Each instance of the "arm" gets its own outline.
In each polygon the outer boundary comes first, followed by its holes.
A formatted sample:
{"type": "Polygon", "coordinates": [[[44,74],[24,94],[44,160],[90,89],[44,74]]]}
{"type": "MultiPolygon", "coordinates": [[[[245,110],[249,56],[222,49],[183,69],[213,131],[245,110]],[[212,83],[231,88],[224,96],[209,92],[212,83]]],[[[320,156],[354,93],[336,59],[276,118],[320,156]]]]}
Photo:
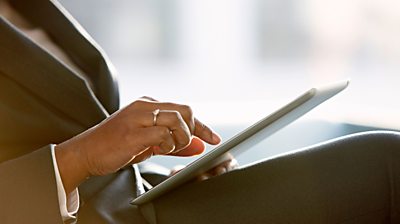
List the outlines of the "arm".
{"type": "Polygon", "coordinates": [[[51,224],[58,223],[63,223],[60,213],[58,199],[55,176],[51,152],[51,146],[46,146],[36,151],[13,160],[8,161],[0,164],[0,218],[1,222],[10,223],[47,223],[51,224]]]}
{"type": "Polygon", "coordinates": [[[76,218],[76,213],[78,212],[79,206],[79,196],[78,189],[73,190],[69,195],[66,194],[61,178],[58,168],[57,159],[56,161],[55,152],[55,146],[51,144],[51,150],[53,165],[57,187],[58,199],[61,216],[64,222],[69,221],[67,222],[74,221],[76,218]]]}
{"type": "Polygon", "coordinates": [[[160,103],[144,101],[138,101],[119,111],[98,125],[75,137],[57,146],[55,150],[55,156],[57,163],[57,167],[53,165],[50,145],[27,155],[0,164],[0,178],[5,181],[0,182],[1,213],[1,220],[9,220],[13,223],[62,223],[60,212],[60,206],[57,193],[56,168],[58,168],[64,189],[67,195],[77,188],[87,178],[94,175],[104,175],[114,172],[127,165],[145,160],[153,155],[162,155],[166,154],[178,156],[187,156],[199,154],[204,150],[204,141],[214,144],[219,143],[220,138],[207,127],[194,118],[190,108],[186,106],[168,103],[160,103]],[[152,112],[156,109],[160,109],[156,125],[152,124],[154,116],[152,112]],[[38,202],[41,206],[35,206],[38,202]]]}

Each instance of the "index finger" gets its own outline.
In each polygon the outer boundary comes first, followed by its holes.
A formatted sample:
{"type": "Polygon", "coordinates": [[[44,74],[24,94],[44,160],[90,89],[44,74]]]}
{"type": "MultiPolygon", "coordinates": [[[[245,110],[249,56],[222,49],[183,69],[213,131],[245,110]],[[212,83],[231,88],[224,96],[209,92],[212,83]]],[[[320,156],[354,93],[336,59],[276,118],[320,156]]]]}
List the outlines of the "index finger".
{"type": "MultiPolygon", "coordinates": [[[[189,106],[185,105],[170,103],[151,101],[147,101],[147,102],[141,105],[143,109],[152,110],[158,109],[165,110],[174,110],[180,113],[182,117],[187,125],[192,135],[196,136],[206,142],[210,144],[216,144],[220,143],[221,139],[219,135],[214,132],[211,128],[201,122],[196,118],[193,115],[192,109],[189,106]]],[[[142,97],[145,99],[150,99],[147,97],[142,97]]]]}
{"type": "Polygon", "coordinates": [[[217,144],[221,142],[221,137],[209,127],[201,122],[196,118],[194,120],[195,126],[194,135],[198,137],[208,143],[213,145],[217,144]]]}

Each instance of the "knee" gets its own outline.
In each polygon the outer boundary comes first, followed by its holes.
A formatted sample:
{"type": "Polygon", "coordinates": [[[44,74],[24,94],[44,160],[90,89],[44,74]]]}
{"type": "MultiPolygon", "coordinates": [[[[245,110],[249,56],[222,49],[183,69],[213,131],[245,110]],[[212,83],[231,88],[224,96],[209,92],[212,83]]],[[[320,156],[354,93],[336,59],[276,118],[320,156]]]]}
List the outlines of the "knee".
{"type": "Polygon", "coordinates": [[[366,131],[368,132],[363,132],[355,134],[353,135],[360,140],[364,141],[368,141],[372,143],[385,144],[400,144],[400,132],[392,131],[366,131]]]}
{"type": "Polygon", "coordinates": [[[386,151],[391,153],[396,152],[400,153],[400,132],[392,131],[368,131],[347,136],[342,139],[342,141],[349,143],[349,142],[356,146],[364,148],[374,149],[382,152],[386,151]]]}

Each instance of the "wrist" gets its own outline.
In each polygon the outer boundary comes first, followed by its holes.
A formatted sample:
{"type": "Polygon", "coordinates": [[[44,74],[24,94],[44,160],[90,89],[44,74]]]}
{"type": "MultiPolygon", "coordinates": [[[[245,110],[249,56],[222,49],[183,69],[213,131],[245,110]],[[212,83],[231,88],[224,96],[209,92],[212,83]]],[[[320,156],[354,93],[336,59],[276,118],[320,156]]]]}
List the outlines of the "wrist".
{"type": "Polygon", "coordinates": [[[67,141],[62,143],[56,146],[55,147],[55,154],[59,171],[66,194],[71,193],[75,189],[84,181],[90,176],[84,157],[82,155],[80,146],[73,143],[71,139],[67,141]]]}

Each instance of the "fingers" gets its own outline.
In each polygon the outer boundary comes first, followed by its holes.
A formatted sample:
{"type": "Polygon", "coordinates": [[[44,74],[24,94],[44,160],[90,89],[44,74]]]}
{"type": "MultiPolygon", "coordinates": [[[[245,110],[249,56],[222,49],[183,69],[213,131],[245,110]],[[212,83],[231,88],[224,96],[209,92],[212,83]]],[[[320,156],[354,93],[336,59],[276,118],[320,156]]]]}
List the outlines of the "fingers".
{"type": "Polygon", "coordinates": [[[190,144],[191,138],[191,134],[188,127],[182,117],[180,113],[176,111],[164,110],[163,110],[159,112],[158,117],[156,120],[156,126],[163,126],[168,127],[174,137],[176,149],[177,150],[181,149],[185,147],[190,144]]]}
{"type": "Polygon", "coordinates": [[[151,127],[155,126],[166,127],[170,133],[173,137],[175,148],[177,150],[183,149],[184,147],[188,146],[191,140],[191,134],[187,126],[180,113],[176,111],[168,110],[160,110],[156,116],[151,112],[143,112],[139,111],[132,114],[132,122],[137,122],[140,126],[145,127],[151,127]]]}
{"type": "Polygon", "coordinates": [[[218,176],[233,170],[238,167],[238,163],[237,160],[232,157],[231,158],[221,163],[217,166],[207,172],[200,175],[195,179],[198,181],[202,181],[210,178],[216,176],[218,176]]]}
{"type": "Polygon", "coordinates": [[[155,103],[152,105],[160,108],[158,109],[165,110],[170,110],[179,112],[183,120],[186,124],[191,134],[194,134],[195,126],[194,118],[192,109],[189,106],[185,105],[170,103],[155,103]]]}
{"type": "Polygon", "coordinates": [[[197,136],[203,140],[210,144],[217,144],[221,142],[221,139],[219,135],[218,135],[207,126],[201,122],[197,119],[195,119],[195,128],[194,135],[197,136]]]}
{"type": "MultiPolygon", "coordinates": [[[[199,119],[194,118],[192,109],[189,106],[185,105],[170,103],[163,103],[157,102],[153,99],[148,97],[141,97],[145,100],[140,100],[136,101],[133,105],[140,108],[141,110],[145,110],[151,112],[159,108],[162,111],[174,111],[178,112],[188,128],[190,134],[197,136],[201,139],[210,144],[217,144],[221,142],[221,138],[207,126],[198,120],[199,119]]],[[[153,125],[153,114],[149,114],[150,118],[148,118],[145,124],[147,126],[153,125]]]]}
{"type": "Polygon", "coordinates": [[[213,176],[209,175],[211,174],[205,173],[201,175],[196,178],[197,181],[203,181],[208,179],[213,176]]]}
{"type": "Polygon", "coordinates": [[[220,175],[227,172],[228,171],[226,167],[224,166],[220,166],[216,167],[213,171],[213,174],[216,176],[220,175]]]}
{"type": "Polygon", "coordinates": [[[237,161],[237,160],[232,157],[231,159],[224,162],[219,166],[216,168],[223,167],[224,167],[226,171],[227,172],[228,172],[237,168],[239,165],[237,161]]]}
{"type": "Polygon", "coordinates": [[[185,168],[185,166],[183,165],[179,165],[175,166],[171,169],[169,177],[170,176],[172,176],[176,174],[181,171],[181,170],[185,168]]]}
{"type": "Polygon", "coordinates": [[[139,163],[148,159],[153,155],[153,151],[150,146],[150,148],[144,151],[140,154],[136,156],[135,157],[129,164],[134,164],[139,163]]]}
{"type": "Polygon", "coordinates": [[[182,149],[176,152],[174,152],[171,154],[169,155],[184,157],[198,155],[204,152],[205,148],[205,145],[203,141],[196,137],[193,137],[189,145],[182,149]]]}
{"type": "Polygon", "coordinates": [[[185,105],[177,104],[172,103],[158,102],[151,98],[147,97],[142,97],[143,100],[139,100],[134,102],[131,106],[139,108],[142,110],[149,111],[153,111],[157,109],[164,110],[172,111],[176,111],[179,112],[189,129],[190,133],[193,134],[194,132],[195,126],[193,114],[192,110],[189,106],[185,105]]]}
{"type": "Polygon", "coordinates": [[[172,135],[171,135],[170,131],[167,127],[159,126],[151,126],[153,127],[142,128],[139,132],[137,138],[139,142],[135,142],[135,143],[139,148],[138,147],[139,153],[135,152],[136,155],[143,153],[146,150],[153,146],[157,146],[159,147],[154,147],[152,154],[167,154],[171,152],[175,149],[175,142],[172,135]]]}
{"type": "Polygon", "coordinates": [[[167,127],[161,126],[151,126],[153,127],[142,128],[138,137],[141,141],[139,144],[135,143],[136,145],[140,145],[139,154],[136,150],[137,157],[136,155],[135,161],[143,161],[136,158],[144,158],[143,160],[148,158],[152,155],[163,155],[168,154],[176,156],[191,156],[200,154],[205,151],[205,147],[204,142],[194,136],[193,140],[185,148],[179,151],[173,151],[176,150],[175,138],[171,132],[167,127]],[[152,151],[150,152],[146,151],[152,151]]]}

